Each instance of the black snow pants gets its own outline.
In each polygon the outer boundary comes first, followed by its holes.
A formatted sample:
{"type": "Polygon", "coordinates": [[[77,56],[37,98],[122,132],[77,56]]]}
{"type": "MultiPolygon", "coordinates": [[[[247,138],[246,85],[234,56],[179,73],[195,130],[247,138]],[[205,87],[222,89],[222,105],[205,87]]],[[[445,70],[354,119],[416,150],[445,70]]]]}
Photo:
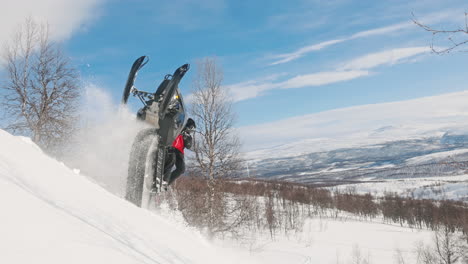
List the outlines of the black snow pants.
{"type": "Polygon", "coordinates": [[[178,150],[172,147],[171,151],[169,151],[167,155],[170,156],[166,160],[170,161],[165,163],[170,166],[167,166],[166,167],[164,178],[164,181],[168,182],[168,185],[170,185],[181,175],[185,172],[185,168],[184,155],[178,150]],[[176,168],[174,171],[170,172],[171,168],[174,163],[176,168]]]}

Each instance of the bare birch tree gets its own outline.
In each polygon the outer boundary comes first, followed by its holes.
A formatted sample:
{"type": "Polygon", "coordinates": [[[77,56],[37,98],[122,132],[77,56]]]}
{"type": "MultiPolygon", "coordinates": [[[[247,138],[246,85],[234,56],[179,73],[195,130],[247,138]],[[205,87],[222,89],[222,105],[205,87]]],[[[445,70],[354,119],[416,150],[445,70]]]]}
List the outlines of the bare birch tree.
{"type": "Polygon", "coordinates": [[[208,209],[206,217],[207,225],[210,235],[224,230],[229,226],[227,217],[228,213],[227,200],[224,193],[220,191],[222,182],[215,180],[225,177],[233,177],[239,171],[238,168],[240,164],[239,153],[240,144],[237,136],[234,132],[233,125],[235,120],[235,116],[232,107],[232,102],[229,100],[227,92],[222,86],[223,76],[221,68],[216,62],[215,58],[206,58],[197,63],[197,74],[193,83],[193,96],[190,111],[191,116],[196,122],[197,130],[194,136],[194,144],[193,149],[195,156],[192,166],[195,166],[195,170],[207,179],[208,187],[208,191],[206,199],[206,208],[208,209]]]}
{"type": "Polygon", "coordinates": [[[45,150],[51,151],[70,136],[77,114],[77,102],[80,96],[78,71],[70,65],[70,61],[63,53],[59,45],[50,40],[49,27],[44,24],[38,24],[30,18],[18,28],[10,42],[5,45],[2,55],[5,66],[5,72],[6,76],[1,83],[3,99],[0,105],[5,116],[3,117],[7,125],[5,129],[13,133],[30,136],[35,143],[45,150]]]}
{"type": "Polygon", "coordinates": [[[240,163],[239,153],[240,145],[239,139],[235,133],[233,127],[235,119],[235,115],[232,108],[232,103],[228,96],[227,91],[222,87],[223,75],[222,70],[214,58],[205,58],[197,64],[197,74],[193,83],[193,99],[191,103],[190,113],[195,121],[197,126],[197,130],[194,137],[195,166],[199,169],[202,174],[210,180],[218,178],[235,176],[234,174],[238,171],[240,163]]]}
{"type": "Polygon", "coordinates": [[[435,236],[434,241],[436,252],[440,263],[447,264],[452,264],[457,263],[462,256],[460,251],[461,245],[455,234],[450,230],[448,226],[444,226],[435,232],[435,236]]]}

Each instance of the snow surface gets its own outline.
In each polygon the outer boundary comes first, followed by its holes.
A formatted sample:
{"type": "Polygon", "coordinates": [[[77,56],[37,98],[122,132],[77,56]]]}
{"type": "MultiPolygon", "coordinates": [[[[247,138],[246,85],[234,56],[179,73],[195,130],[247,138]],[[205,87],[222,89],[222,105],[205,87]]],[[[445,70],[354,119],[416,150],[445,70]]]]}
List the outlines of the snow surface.
{"type": "Polygon", "coordinates": [[[64,165],[45,155],[32,143],[21,138],[16,138],[0,129],[0,192],[2,196],[0,203],[2,224],[0,226],[0,263],[183,263],[219,263],[240,262],[237,257],[212,246],[199,234],[180,224],[145,210],[140,209],[108,192],[84,177],[75,173],[64,165]]]}
{"type": "Polygon", "coordinates": [[[281,236],[277,237],[273,240],[266,236],[253,238],[249,241],[244,241],[254,256],[261,259],[263,263],[296,263],[301,264],[324,263],[336,264],[345,263],[358,263],[353,260],[358,254],[369,263],[395,264],[395,255],[399,250],[407,263],[417,263],[417,257],[416,249],[418,244],[431,240],[432,233],[428,231],[416,230],[378,223],[362,222],[346,219],[315,218],[306,222],[301,233],[289,237],[281,236]]]}
{"type": "Polygon", "coordinates": [[[0,263],[185,263],[349,263],[357,253],[375,263],[394,263],[395,252],[399,251],[413,264],[416,256],[414,250],[417,243],[430,240],[431,232],[414,230],[380,223],[360,222],[348,219],[312,219],[306,222],[302,232],[287,236],[279,234],[272,240],[268,234],[252,234],[241,239],[241,243],[229,240],[209,242],[198,232],[186,226],[181,219],[162,212],[152,212],[138,208],[109,192],[79,173],[79,169],[70,169],[63,164],[43,154],[39,148],[26,138],[13,136],[0,129],[0,202],[2,223],[0,227],[0,263]]]}
{"type": "Polygon", "coordinates": [[[468,201],[468,175],[458,175],[458,176],[410,178],[394,180],[396,179],[385,180],[376,182],[369,182],[353,184],[346,184],[331,188],[332,189],[346,190],[350,189],[358,193],[363,194],[370,193],[378,196],[382,196],[386,193],[395,193],[401,196],[408,196],[420,199],[446,199],[468,201]]]}
{"type": "Polygon", "coordinates": [[[424,155],[408,159],[406,162],[409,165],[414,164],[418,164],[438,162],[454,155],[456,155],[468,153],[468,149],[462,148],[464,149],[459,149],[450,151],[446,151],[428,154],[429,155],[424,155]]]}

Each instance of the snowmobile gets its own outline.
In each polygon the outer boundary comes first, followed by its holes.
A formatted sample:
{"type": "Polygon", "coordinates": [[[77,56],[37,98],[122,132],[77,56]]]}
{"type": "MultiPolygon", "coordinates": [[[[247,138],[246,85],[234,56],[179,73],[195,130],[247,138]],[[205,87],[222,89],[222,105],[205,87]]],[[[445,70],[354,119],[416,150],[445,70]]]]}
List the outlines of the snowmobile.
{"type": "Polygon", "coordinates": [[[185,64],[175,70],[172,75],[168,74],[166,75],[154,93],[138,90],[134,85],[136,77],[139,71],[149,60],[147,56],[143,56],[135,60],[131,68],[124,90],[121,103],[125,105],[129,98],[130,94],[139,98],[144,106],[137,111],[137,119],[144,122],[148,123],[151,127],[142,130],[136,135],[130,152],[127,181],[125,199],[140,207],[148,207],[153,196],[165,188],[163,178],[165,174],[171,175],[165,168],[171,168],[174,161],[166,159],[168,149],[177,136],[182,131],[185,121],[185,106],[178,85],[181,80],[189,69],[189,64],[185,64]]]}

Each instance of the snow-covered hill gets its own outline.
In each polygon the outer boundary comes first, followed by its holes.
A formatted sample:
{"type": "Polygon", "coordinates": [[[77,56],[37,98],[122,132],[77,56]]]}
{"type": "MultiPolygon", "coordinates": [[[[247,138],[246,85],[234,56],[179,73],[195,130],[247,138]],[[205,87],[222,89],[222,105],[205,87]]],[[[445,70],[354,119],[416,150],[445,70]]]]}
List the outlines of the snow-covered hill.
{"type": "Polygon", "coordinates": [[[416,262],[416,244],[430,241],[432,234],[426,230],[413,230],[403,227],[386,225],[381,223],[358,222],[353,218],[317,218],[306,221],[303,231],[292,236],[277,236],[273,241],[268,234],[250,233],[239,242],[216,240],[210,243],[196,231],[185,226],[179,218],[160,212],[152,212],[138,208],[109,192],[86,177],[47,156],[28,138],[15,137],[0,129],[0,249],[0,263],[114,263],[264,263],[274,264],[285,263],[349,263],[359,256],[373,263],[394,263],[396,252],[407,260],[416,262]]]}
{"type": "Polygon", "coordinates": [[[409,140],[440,136],[447,132],[468,132],[468,90],[466,91],[395,102],[364,105],[332,110],[296,117],[268,123],[243,127],[239,129],[244,143],[244,147],[250,159],[284,157],[294,156],[314,152],[320,152],[346,148],[353,148],[384,143],[391,141],[409,140]]]}
{"type": "Polygon", "coordinates": [[[43,154],[41,150],[27,138],[15,137],[0,129],[0,222],[0,263],[176,263],[215,263],[238,262],[238,258],[211,245],[196,232],[174,221],[141,209],[117,197],[53,159],[43,154]]]}

